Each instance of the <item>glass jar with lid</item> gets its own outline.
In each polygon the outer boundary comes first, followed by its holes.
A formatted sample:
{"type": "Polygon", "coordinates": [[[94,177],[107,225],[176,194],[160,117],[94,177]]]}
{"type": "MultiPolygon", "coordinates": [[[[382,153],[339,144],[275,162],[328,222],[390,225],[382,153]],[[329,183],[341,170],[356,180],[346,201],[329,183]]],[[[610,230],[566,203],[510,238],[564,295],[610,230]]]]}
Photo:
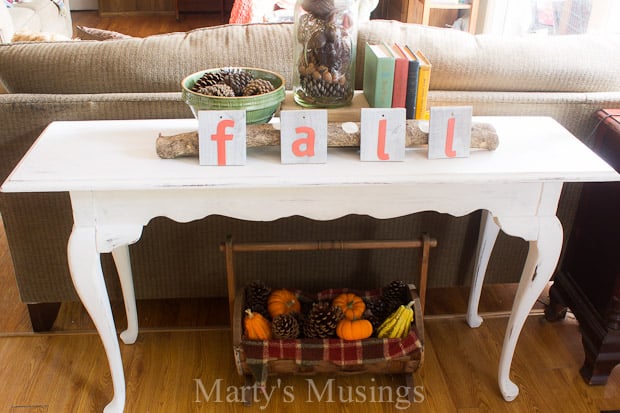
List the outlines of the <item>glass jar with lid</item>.
{"type": "Polygon", "coordinates": [[[355,79],[355,73],[357,2],[353,0],[298,0],[295,9],[295,32],[296,38],[294,62],[294,98],[297,103],[306,107],[336,107],[350,105],[353,96],[355,79]]]}

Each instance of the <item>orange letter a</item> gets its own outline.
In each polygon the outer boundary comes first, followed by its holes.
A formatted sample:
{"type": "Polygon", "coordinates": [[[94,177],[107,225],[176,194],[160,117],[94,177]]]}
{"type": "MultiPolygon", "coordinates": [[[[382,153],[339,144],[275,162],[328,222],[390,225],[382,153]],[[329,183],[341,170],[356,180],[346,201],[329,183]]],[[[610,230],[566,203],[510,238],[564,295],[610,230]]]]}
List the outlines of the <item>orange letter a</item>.
{"type": "Polygon", "coordinates": [[[292,145],[292,151],[295,156],[300,157],[305,156],[310,157],[315,156],[315,132],[313,128],[309,127],[299,127],[294,130],[298,134],[304,133],[307,136],[304,138],[300,138],[295,140],[292,145]],[[302,146],[306,145],[305,146],[305,150],[302,150],[302,146]]]}

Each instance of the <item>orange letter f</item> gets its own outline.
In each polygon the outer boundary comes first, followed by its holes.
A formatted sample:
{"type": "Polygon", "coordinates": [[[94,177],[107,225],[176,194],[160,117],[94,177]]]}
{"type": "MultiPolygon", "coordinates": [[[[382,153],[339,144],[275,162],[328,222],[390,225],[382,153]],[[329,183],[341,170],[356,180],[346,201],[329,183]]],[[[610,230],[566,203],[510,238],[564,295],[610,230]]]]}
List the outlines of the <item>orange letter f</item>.
{"type": "Polygon", "coordinates": [[[234,127],[235,123],[232,119],[226,119],[219,122],[217,126],[217,133],[210,136],[212,141],[217,141],[217,165],[226,165],[226,141],[232,140],[234,136],[230,134],[225,133],[227,127],[234,127]]]}

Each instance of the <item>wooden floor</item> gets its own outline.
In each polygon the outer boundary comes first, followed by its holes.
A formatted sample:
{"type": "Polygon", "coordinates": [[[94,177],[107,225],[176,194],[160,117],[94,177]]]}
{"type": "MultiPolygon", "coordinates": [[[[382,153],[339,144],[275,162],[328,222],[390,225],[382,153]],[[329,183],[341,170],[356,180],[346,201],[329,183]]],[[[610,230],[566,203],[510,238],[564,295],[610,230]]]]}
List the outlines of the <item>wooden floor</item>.
{"type": "MultiPolygon", "coordinates": [[[[238,396],[243,382],[235,371],[225,300],[190,300],[142,301],[138,303],[140,334],[135,345],[121,345],[127,384],[126,413],[252,412],[272,411],[285,412],[412,412],[467,413],[488,412],[595,413],[620,409],[620,367],[615,369],[607,385],[592,387],[585,384],[578,373],[583,357],[578,326],[572,317],[555,324],[546,323],[541,315],[542,304],[538,305],[526,322],[514,358],[511,377],[520,387],[520,396],[510,404],[502,399],[496,381],[498,361],[515,285],[484,287],[481,306],[485,321],[479,329],[471,329],[463,322],[468,290],[460,288],[428,290],[425,326],[425,359],[422,367],[415,375],[415,402],[410,406],[402,395],[403,378],[369,375],[329,378],[280,377],[269,381],[266,394],[258,392],[253,407],[243,407],[238,396]]],[[[112,396],[112,386],[103,348],[88,316],[79,303],[64,303],[52,331],[45,334],[32,334],[25,305],[20,302],[3,227],[0,219],[0,380],[0,412],[19,413],[101,412],[112,396]]],[[[180,24],[173,17],[141,18],[98,18],[95,12],[74,12],[74,24],[113,30],[136,36],[186,30],[212,24],[209,19],[219,20],[219,15],[184,15],[180,24]]],[[[119,328],[126,324],[121,303],[114,303],[113,309],[119,328]]]]}
{"type": "MultiPolygon", "coordinates": [[[[510,404],[502,399],[496,381],[498,361],[515,285],[485,286],[481,306],[485,320],[479,329],[470,329],[464,321],[467,291],[459,288],[433,289],[428,291],[425,327],[425,353],[423,367],[415,375],[415,403],[411,404],[403,396],[404,378],[373,375],[304,378],[291,376],[270,379],[266,394],[258,392],[252,407],[243,407],[240,397],[242,382],[235,369],[225,300],[193,300],[139,301],[138,306],[141,332],[135,345],[121,345],[127,384],[127,413],[245,412],[275,411],[282,412],[452,412],[465,413],[488,412],[529,412],[596,413],[620,409],[620,368],[615,369],[607,385],[594,387],[585,384],[578,373],[583,358],[577,322],[571,318],[552,324],[544,321],[540,302],[527,320],[517,348],[511,377],[520,387],[520,396],[510,404]]],[[[110,401],[113,392],[107,363],[102,345],[80,303],[64,303],[52,331],[44,334],[31,333],[25,305],[19,300],[5,234],[0,220],[0,357],[0,412],[21,413],[50,412],[99,412],[110,401]]],[[[113,303],[118,328],[125,325],[122,303],[113,303]]]]}

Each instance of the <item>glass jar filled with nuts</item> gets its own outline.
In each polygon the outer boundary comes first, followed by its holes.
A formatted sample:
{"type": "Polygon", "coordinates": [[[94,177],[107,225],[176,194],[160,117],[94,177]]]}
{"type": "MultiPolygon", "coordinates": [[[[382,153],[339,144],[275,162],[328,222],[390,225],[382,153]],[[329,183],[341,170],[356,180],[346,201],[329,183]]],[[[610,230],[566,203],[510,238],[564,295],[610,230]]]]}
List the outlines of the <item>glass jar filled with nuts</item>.
{"type": "Polygon", "coordinates": [[[296,38],[294,62],[294,98],[297,103],[306,107],[336,107],[350,105],[353,96],[354,88],[356,42],[357,34],[356,30],[357,8],[355,0],[298,0],[295,11],[295,28],[296,38]]]}

